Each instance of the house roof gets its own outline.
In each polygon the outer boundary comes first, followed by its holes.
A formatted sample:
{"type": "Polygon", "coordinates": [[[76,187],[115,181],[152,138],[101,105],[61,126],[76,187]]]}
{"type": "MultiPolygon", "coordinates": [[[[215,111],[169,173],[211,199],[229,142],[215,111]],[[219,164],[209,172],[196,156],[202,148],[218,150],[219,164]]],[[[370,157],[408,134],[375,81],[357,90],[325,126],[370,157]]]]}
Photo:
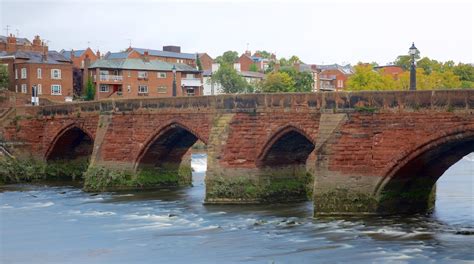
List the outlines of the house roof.
{"type": "Polygon", "coordinates": [[[238,73],[238,74],[244,77],[252,78],[256,78],[263,79],[265,76],[265,74],[259,72],[247,71],[241,71],[239,72],[238,73]]]}
{"type": "Polygon", "coordinates": [[[175,65],[177,71],[184,72],[198,72],[200,71],[188,65],[184,64],[175,63],[175,64],[162,61],[156,60],[145,61],[141,59],[102,59],[94,62],[89,68],[125,69],[138,70],[168,71],[172,71],[173,65],[175,65]]]}
{"type": "MultiPolygon", "coordinates": [[[[27,44],[31,44],[31,43],[28,39],[24,38],[16,38],[17,45],[18,44],[24,45],[27,44]]],[[[7,40],[7,37],[2,35],[0,35],[0,42],[5,42],[6,44],[7,40]]]]}
{"type": "Polygon", "coordinates": [[[132,47],[131,49],[136,51],[143,55],[145,51],[148,51],[149,55],[154,56],[167,57],[171,58],[188,59],[192,59],[192,60],[196,59],[196,54],[188,53],[180,53],[167,51],[148,49],[140,48],[136,48],[132,47]]]}
{"type": "Polygon", "coordinates": [[[9,52],[11,53],[6,52],[0,53],[0,58],[3,56],[13,56],[18,59],[25,59],[26,61],[21,63],[32,63],[53,64],[60,64],[71,63],[71,61],[63,56],[63,55],[56,51],[48,51],[47,60],[43,60],[43,53],[41,52],[27,51],[18,51],[14,52],[9,52]]]}
{"type": "Polygon", "coordinates": [[[344,65],[335,64],[332,64],[328,65],[316,65],[318,69],[325,70],[339,70],[345,74],[353,74],[353,69],[351,65],[350,64],[344,65]]]}
{"type": "Polygon", "coordinates": [[[126,59],[128,56],[130,52],[122,51],[124,52],[117,52],[113,53],[109,52],[104,56],[104,59],[126,59]]]}
{"type": "Polygon", "coordinates": [[[73,50],[69,51],[65,50],[61,50],[60,52],[62,55],[68,59],[71,59],[71,55],[73,52],[74,56],[75,57],[79,57],[87,50],[73,50]]]}

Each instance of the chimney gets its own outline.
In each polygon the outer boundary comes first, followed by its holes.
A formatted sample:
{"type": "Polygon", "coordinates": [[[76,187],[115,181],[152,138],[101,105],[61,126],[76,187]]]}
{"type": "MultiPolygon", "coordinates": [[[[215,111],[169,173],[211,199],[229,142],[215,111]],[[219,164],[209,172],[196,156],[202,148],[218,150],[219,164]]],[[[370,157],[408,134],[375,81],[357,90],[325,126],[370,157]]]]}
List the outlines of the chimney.
{"type": "Polygon", "coordinates": [[[251,56],[251,51],[250,50],[246,50],[245,53],[245,55],[250,56],[251,56]]]}
{"type": "Polygon", "coordinates": [[[101,54],[99,50],[97,50],[96,55],[99,60],[101,58],[101,54]]]}
{"type": "Polygon", "coordinates": [[[143,60],[145,62],[149,62],[149,52],[148,51],[144,51],[143,60]]]}
{"type": "Polygon", "coordinates": [[[42,55],[42,59],[43,61],[47,61],[48,57],[48,50],[46,49],[44,49],[42,55]]]}
{"type": "Polygon", "coordinates": [[[70,56],[72,60],[75,56],[74,53],[74,52],[73,48],[72,50],[71,48],[71,55],[70,56]]]}
{"type": "Polygon", "coordinates": [[[280,63],[277,61],[274,66],[274,71],[277,72],[280,70],[280,63]]]}
{"type": "Polygon", "coordinates": [[[169,46],[163,46],[163,51],[173,52],[177,53],[181,53],[181,47],[179,46],[167,45],[169,46]]]}
{"type": "Polygon", "coordinates": [[[16,42],[16,37],[12,34],[10,34],[7,38],[7,43],[10,44],[14,44],[15,46],[16,42]]]}
{"type": "Polygon", "coordinates": [[[39,35],[36,35],[33,40],[33,46],[41,46],[42,44],[42,42],[39,35]]]}

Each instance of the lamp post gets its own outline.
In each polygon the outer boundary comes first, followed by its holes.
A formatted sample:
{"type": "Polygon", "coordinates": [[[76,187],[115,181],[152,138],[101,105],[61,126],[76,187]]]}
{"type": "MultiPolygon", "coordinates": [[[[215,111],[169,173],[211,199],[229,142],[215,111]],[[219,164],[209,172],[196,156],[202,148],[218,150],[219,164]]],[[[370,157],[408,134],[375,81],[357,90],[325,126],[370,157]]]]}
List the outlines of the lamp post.
{"type": "Polygon", "coordinates": [[[416,91],[416,69],[415,60],[415,56],[418,52],[417,48],[415,46],[413,42],[412,45],[409,49],[409,53],[411,56],[410,76],[410,90],[414,91],[415,89],[416,91]]]}
{"type": "Polygon", "coordinates": [[[173,83],[172,92],[172,96],[175,97],[177,96],[177,92],[176,75],[176,67],[174,64],[172,68],[173,76],[173,83]]]}

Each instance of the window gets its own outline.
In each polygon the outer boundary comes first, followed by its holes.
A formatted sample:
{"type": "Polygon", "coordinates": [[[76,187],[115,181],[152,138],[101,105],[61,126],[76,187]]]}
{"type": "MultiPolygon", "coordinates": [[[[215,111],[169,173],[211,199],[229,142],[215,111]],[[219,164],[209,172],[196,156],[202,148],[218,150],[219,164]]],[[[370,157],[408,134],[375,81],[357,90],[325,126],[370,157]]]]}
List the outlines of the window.
{"type": "Polygon", "coordinates": [[[100,87],[100,92],[109,92],[109,86],[105,84],[101,84],[100,87]]]}
{"type": "Polygon", "coordinates": [[[167,76],[166,72],[158,72],[157,75],[158,78],[166,78],[167,76]]]}
{"type": "Polygon", "coordinates": [[[42,79],[42,69],[41,68],[37,68],[37,79],[42,79]]]}
{"type": "Polygon", "coordinates": [[[18,71],[19,70],[15,69],[15,79],[18,79],[18,71]]]}
{"type": "Polygon", "coordinates": [[[194,88],[187,88],[186,92],[187,94],[187,96],[194,96],[195,95],[195,91],[194,88]]]}
{"type": "Polygon", "coordinates": [[[110,73],[106,70],[101,70],[100,73],[100,75],[107,75],[110,73]]]}
{"type": "Polygon", "coordinates": [[[54,95],[61,95],[61,85],[51,85],[51,94],[54,95]]]}
{"type": "Polygon", "coordinates": [[[138,74],[138,78],[147,78],[148,76],[147,72],[145,71],[139,71],[138,74]]]}
{"type": "Polygon", "coordinates": [[[42,93],[42,86],[43,85],[39,84],[37,86],[37,91],[38,95],[41,95],[42,93]]]}
{"type": "Polygon", "coordinates": [[[191,79],[192,79],[194,78],[194,74],[188,74],[190,73],[186,74],[186,78],[191,79]]]}
{"type": "Polygon", "coordinates": [[[15,85],[15,92],[18,93],[18,85],[15,85]]]}
{"type": "Polygon", "coordinates": [[[27,92],[27,85],[25,84],[21,84],[21,92],[26,94],[27,92]]]}
{"type": "Polygon", "coordinates": [[[159,88],[158,86],[157,92],[160,93],[167,93],[167,87],[165,86],[160,86],[159,88]]]}
{"type": "Polygon", "coordinates": [[[131,71],[128,71],[128,77],[131,77],[131,71]]]}
{"type": "MultiPolygon", "coordinates": [[[[127,92],[130,93],[131,91],[131,87],[129,84],[127,87],[127,92]]],[[[130,73],[130,72],[129,71],[129,73],[130,73]]]]}
{"type": "Polygon", "coordinates": [[[338,80],[337,83],[338,88],[342,88],[343,86],[343,80],[338,80]]]}
{"type": "Polygon", "coordinates": [[[177,59],[177,63],[179,63],[183,64],[184,62],[184,60],[182,59],[177,59]]]}
{"type": "Polygon", "coordinates": [[[61,79],[61,70],[59,69],[52,69],[51,72],[51,79],[61,79]]]}
{"type": "Polygon", "coordinates": [[[81,63],[81,68],[84,68],[84,60],[82,60],[81,63]]]}
{"type": "Polygon", "coordinates": [[[25,68],[21,68],[21,79],[26,79],[27,77],[27,69],[25,68]]]}
{"type": "Polygon", "coordinates": [[[145,85],[139,85],[138,88],[138,93],[141,94],[147,94],[148,92],[148,87],[145,85]]]}

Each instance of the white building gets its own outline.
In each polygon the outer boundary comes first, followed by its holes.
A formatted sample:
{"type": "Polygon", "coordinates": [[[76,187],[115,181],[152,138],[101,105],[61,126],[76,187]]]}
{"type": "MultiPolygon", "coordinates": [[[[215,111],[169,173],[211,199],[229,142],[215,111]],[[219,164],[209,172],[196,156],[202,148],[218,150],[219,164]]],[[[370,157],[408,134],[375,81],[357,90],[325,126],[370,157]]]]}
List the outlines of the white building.
{"type": "MultiPolygon", "coordinates": [[[[222,88],[220,84],[216,83],[213,84],[211,81],[212,74],[218,71],[220,65],[217,63],[213,63],[211,70],[207,70],[203,72],[203,95],[215,95],[222,94],[222,88]]],[[[240,63],[234,63],[234,68],[238,73],[240,75],[250,84],[255,84],[264,79],[265,78],[265,74],[259,72],[245,71],[241,71],[241,67],[240,63]]]]}

